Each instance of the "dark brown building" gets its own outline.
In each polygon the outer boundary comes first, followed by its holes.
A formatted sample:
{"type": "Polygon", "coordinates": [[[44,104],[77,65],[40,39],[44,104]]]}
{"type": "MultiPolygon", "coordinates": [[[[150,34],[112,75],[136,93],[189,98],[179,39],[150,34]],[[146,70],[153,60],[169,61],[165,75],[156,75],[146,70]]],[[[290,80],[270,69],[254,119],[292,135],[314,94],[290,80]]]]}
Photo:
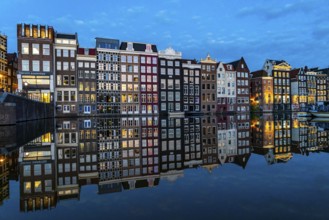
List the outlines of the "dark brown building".
{"type": "Polygon", "coordinates": [[[7,61],[8,67],[7,65],[8,81],[8,86],[7,91],[12,92],[13,92],[17,91],[18,87],[17,75],[18,69],[18,60],[17,53],[7,53],[7,61]]]}
{"type": "Polygon", "coordinates": [[[76,63],[78,40],[77,34],[70,34],[56,33],[54,50],[55,54],[55,77],[56,75],[55,91],[56,95],[55,100],[56,112],[56,116],[77,116],[77,78],[76,63]]]}
{"type": "Polygon", "coordinates": [[[216,106],[217,102],[216,98],[217,88],[216,86],[217,82],[216,73],[216,66],[217,64],[215,60],[211,59],[211,58],[209,54],[206,58],[201,60],[201,87],[202,85],[201,94],[201,111],[205,113],[215,113],[216,111],[216,106]]]}
{"type": "Polygon", "coordinates": [[[7,36],[3,35],[0,34],[0,89],[6,91],[8,91],[8,84],[7,67],[7,61],[6,57],[7,51],[7,36]]]}
{"type": "Polygon", "coordinates": [[[49,103],[53,100],[54,87],[53,86],[53,52],[54,34],[54,30],[51,26],[23,24],[17,24],[18,58],[18,89],[32,99],[44,102],[49,103]]]}

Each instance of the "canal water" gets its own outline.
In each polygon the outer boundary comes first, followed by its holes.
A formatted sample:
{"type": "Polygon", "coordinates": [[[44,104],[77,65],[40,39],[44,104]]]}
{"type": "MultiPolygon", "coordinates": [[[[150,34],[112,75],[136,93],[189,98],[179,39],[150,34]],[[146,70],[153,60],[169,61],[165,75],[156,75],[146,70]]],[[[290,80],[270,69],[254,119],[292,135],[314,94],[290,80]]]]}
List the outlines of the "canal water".
{"type": "Polygon", "coordinates": [[[0,127],[0,219],[171,219],[326,219],[329,200],[329,156],[328,152],[329,124],[324,120],[305,118],[295,118],[289,114],[265,114],[260,116],[240,115],[222,115],[202,117],[171,118],[152,116],[119,117],[113,118],[72,118],[45,120],[29,122],[7,127],[0,127]]]}

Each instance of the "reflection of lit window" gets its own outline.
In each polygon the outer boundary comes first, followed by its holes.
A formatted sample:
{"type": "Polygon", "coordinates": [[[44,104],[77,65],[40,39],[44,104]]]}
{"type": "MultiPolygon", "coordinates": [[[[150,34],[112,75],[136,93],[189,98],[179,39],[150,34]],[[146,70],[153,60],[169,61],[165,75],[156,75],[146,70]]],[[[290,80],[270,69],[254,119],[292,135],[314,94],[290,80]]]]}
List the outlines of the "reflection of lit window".
{"type": "Polygon", "coordinates": [[[41,182],[42,181],[35,181],[34,184],[34,191],[37,192],[41,192],[42,187],[41,182]]]}
{"type": "Polygon", "coordinates": [[[31,182],[24,182],[24,193],[31,193],[31,182]]]}

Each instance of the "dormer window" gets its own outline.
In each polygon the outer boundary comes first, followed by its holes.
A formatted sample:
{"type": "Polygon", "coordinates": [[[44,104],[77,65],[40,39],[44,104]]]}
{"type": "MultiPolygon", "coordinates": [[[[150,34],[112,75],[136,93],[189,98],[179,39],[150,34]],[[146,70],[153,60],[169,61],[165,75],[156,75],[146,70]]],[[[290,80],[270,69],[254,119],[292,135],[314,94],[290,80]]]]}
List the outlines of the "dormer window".
{"type": "Polygon", "coordinates": [[[132,42],[128,42],[127,45],[127,49],[125,50],[130,51],[134,51],[133,44],[132,42]]]}
{"type": "Polygon", "coordinates": [[[151,44],[146,44],[146,47],[145,52],[153,52],[152,49],[152,48],[151,44]]]}

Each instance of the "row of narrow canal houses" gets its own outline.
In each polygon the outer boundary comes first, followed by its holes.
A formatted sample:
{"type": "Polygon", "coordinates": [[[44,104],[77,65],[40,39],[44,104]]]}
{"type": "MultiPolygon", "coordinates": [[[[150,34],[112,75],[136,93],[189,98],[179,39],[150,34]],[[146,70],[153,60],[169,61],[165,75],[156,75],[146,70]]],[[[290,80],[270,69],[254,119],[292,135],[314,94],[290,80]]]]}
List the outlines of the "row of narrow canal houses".
{"type": "Polygon", "coordinates": [[[18,89],[32,99],[54,104],[56,117],[100,115],[124,115],[128,114],[175,115],[206,113],[234,113],[254,111],[262,112],[283,111],[306,111],[315,105],[325,104],[328,99],[327,85],[329,69],[307,68],[308,67],[293,69],[285,60],[266,60],[261,70],[250,72],[244,57],[232,62],[223,62],[215,60],[208,55],[200,60],[183,58],[182,53],[170,48],[159,50],[156,45],[147,43],[121,42],[116,39],[96,38],[95,48],[85,48],[80,46],[77,33],[71,34],[56,32],[53,27],[40,25],[18,24],[17,29],[18,53],[18,89]]]}

